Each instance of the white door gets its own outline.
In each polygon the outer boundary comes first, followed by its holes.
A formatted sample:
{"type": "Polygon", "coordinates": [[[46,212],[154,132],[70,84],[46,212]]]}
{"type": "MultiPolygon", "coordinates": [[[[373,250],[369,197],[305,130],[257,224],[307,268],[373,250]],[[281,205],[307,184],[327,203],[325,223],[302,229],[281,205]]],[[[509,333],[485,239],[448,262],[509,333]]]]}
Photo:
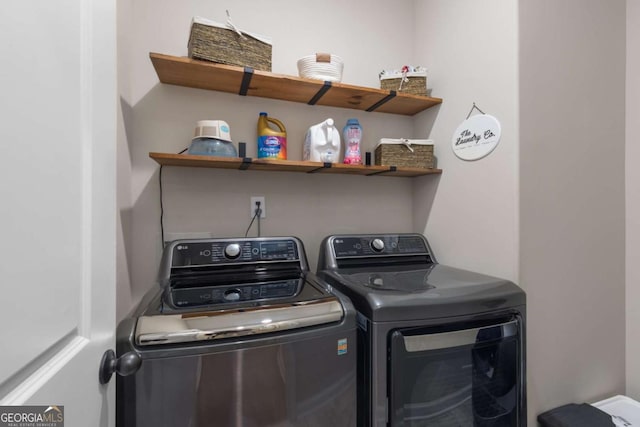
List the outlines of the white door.
{"type": "Polygon", "coordinates": [[[114,426],[114,380],[107,386],[99,386],[98,367],[103,351],[113,346],[115,315],[115,185],[116,110],[117,102],[116,73],[116,25],[115,0],[2,0],[0,4],[0,231],[0,343],[0,405],[64,405],[65,427],[114,426]]]}

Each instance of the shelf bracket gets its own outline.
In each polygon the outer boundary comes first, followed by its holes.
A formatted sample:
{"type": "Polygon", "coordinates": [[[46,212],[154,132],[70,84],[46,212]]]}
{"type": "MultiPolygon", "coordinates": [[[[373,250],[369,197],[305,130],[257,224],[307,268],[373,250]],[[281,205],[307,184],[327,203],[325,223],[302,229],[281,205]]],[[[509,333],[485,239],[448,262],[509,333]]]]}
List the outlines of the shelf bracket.
{"type": "Polygon", "coordinates": [[[242,157],[242,162],[239,167],[239,170],[248,170],[252,162],[252,158],[244,157],[243,159],[242,157]]]}
{"type": "Polygon", "coordinates": [[[322,97],[331,87],[332,85],[331,81],[324,81],[323,85],[313,97],[309,100],[307,104],[310,105],[315,105],[322,97]]]}
{"type": "Polygon", "coordinates": [[[379,171],[368,174],[365,176],[372,176],[380,174],[384,174],[389,172],[393,172],[397,171],[397,167],[392,165],[391,167],[390,165],[388,170],[379,171]]]}
{"type": "Polygon", "coordinates": [[[327,169],[332,167],[332,163],[330,162],[325,162],[324,161],[323,166],[307,171],[307,173],[314,173],[318,171],[323,169],[327,169]]]}
{"type": "Polygon", "coordinates": [[[239,92],[239,95],[244,96],[246,96],[248,91],[249,87],[254,71],[251,67],[244,67],[244,71],[242,80],[239,92]]]}
{"type": "Polygon", "coordinates": [[[393,90],[391,90],[389,94],[384,98],[379,101],[367,109],[365,110],[368,112],[372,112],[387,102],[395,97],[397,93],[393,90]]]}

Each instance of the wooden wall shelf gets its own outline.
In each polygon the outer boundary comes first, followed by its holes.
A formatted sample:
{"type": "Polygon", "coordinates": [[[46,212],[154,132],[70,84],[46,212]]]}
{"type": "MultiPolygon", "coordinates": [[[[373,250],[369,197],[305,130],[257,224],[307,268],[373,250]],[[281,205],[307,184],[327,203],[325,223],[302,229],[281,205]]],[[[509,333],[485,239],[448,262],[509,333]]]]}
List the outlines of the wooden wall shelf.
{"type": "Polygon", "coordinates": [[[343,174],[373,176],[413,177],[434,174],[441,174],[442,170],[438,169],[404,168],[389,166],[371,166],[338,164],[315,162],[243,158],[236,158],[160,153],[150,152],[149,156],[161,165],[171,166],[194,167],[247,170],[316,173],[343,174]]]}
{"type": "Polygon", "coordinates": [[[442,103],[442,99],[438,98],[397,93],[392,91],[362,87],[334,82],[326,82],[273,73],[247,68],[219,64],[182,57],[178,57],[155,53],[150,53],[150,57],[161,83],[267,98],[319,105],[412,116],[431,107],[442,103]]]}

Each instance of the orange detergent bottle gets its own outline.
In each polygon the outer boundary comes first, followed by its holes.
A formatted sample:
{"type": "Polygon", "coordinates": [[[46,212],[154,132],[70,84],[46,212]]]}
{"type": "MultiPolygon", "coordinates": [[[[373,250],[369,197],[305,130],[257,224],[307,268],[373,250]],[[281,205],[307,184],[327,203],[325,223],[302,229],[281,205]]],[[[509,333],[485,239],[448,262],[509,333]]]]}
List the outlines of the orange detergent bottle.
{"type": "Polygon", "coordinates": [[[286,143],[286,129],[282,122],[274,118],[268,117],[267,112],[261,112],[257,123],[258,145],[258,158],[266,158],[283,160],[287,160],[286,143]],[[270,125],[274,125],[277,129],[275,129],[270,125]]]}

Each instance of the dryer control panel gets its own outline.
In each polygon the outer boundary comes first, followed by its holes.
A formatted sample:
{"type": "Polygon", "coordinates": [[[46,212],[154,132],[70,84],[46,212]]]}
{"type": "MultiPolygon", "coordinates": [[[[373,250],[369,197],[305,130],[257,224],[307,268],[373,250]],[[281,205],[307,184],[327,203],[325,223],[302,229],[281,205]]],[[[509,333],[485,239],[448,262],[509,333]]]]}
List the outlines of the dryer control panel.
{"type": "Polygon", "coordinates": [[[382,234],[382,235],[336,236],[333,238],[332,245],[335,259],[357,257],[385,256],[406,255],[430,255],[427,245],[423,237],[419,235],[396,235],[382,234]]]}

